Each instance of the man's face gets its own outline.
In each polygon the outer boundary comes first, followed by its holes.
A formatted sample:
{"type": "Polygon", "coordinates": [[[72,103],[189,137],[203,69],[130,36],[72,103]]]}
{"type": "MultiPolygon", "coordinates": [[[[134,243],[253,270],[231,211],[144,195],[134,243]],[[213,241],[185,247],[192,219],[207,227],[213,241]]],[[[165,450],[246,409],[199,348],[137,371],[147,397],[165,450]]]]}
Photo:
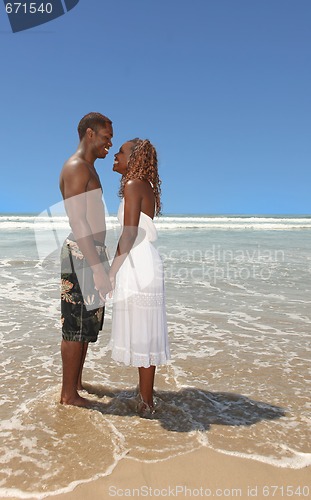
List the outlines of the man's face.
{"type": "Polygon", "coordinates": [[[105,128],[100,128],[96,131],[93,131],[92,140],[97,158],[105,158],[107,155],[112,144],[113,131],[112,127],[109,123],[105,128]]]}

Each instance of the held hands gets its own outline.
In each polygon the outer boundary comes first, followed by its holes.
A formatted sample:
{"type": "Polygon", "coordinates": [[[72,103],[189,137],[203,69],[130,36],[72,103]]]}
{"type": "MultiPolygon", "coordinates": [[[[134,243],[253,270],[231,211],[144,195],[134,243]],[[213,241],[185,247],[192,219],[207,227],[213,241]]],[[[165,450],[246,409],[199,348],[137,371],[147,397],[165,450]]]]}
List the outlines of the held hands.
{"type": "Polygon", "coordinates": [[[96,266],[96,270],[93,273],[93,277],[94,281],[95,289],[98,290],[100,298],[104,303],[106,300],[106,296],[108,292],[111,292],[112,288],[111,281],[109,277],[102,266],[96,266]]]}
{"type": "Polygon", "coordinates": [[[115,275],[110,269],[109,274],[109,278],[111,286],[111,289],[109,293],[109,298],[112,298],[114,287],[115,289],[115,275]]]}

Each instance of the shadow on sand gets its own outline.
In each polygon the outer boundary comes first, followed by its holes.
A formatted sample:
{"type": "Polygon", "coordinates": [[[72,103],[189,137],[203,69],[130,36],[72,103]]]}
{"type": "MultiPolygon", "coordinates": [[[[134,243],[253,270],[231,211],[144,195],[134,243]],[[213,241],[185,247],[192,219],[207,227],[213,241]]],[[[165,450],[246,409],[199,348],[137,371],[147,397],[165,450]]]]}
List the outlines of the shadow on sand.
{"type": "MultiPolygon", "coordinates": [[[[164,429],[177,432],[204,431],[208,430],[212,424],[235,426],[249,426],[263,420],[273,420],[285,416],[285,409],[272,405],[266,402],[256,401],[242,395],[228,392],[211,392],[191,387],[175,391],[155,391],[155,397],[157,410],[152,419],[158,420],[164,429]]],[[[132,417],[137,416],[136,409],[137,390],[114,390],[98,385],[85,384],[85,388],[88,393],[97,396],[97,400],[90,400],[90,408],[103,414],[111,414],[132,417]],[[105,402],[100,400],[105,398],[105,402]]]]}

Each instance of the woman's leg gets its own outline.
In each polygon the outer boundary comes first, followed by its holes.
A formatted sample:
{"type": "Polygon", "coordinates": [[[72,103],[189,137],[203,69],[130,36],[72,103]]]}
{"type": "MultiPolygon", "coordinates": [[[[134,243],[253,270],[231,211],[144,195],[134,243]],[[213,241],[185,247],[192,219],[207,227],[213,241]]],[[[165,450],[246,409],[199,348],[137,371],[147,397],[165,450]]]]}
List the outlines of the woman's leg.
{"type": "Polygon", "coordinates": [[[147,368],[141,367],[138,368],[139,374],[139,391],[143,400],[147,404],[152,407],[153,405],[153,391],[155,372],[156,366],[151,366],[147,368]]]}

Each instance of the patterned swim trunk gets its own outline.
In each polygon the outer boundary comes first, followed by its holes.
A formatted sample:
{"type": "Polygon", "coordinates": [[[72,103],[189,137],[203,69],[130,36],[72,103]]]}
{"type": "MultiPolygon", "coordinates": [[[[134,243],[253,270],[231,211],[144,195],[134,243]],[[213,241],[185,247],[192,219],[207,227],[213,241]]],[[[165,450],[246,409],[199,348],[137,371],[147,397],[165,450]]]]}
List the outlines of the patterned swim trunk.
{"type": "MultiPolygon", "coordinates": [[[[101,302],[98,291],[94,287],[93,273],[86,261],[77,243],[67,237],[62,247],[61,256],[61,309],[62,339],[69,341],[92,342],[97,341],[99,331],[102,330],[104,317],[104,307],[101,302]]],[[[105,246],[95,242],[96,249],[107,273],[109,269],[108,257],[105,250],[105,246]]]]}

